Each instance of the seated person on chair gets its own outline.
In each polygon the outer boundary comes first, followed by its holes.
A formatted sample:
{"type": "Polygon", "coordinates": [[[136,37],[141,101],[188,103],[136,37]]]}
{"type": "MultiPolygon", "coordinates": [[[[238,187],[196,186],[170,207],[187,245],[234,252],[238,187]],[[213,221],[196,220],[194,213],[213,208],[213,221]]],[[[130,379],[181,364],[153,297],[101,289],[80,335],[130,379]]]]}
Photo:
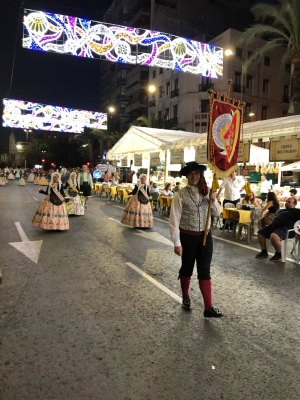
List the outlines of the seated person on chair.
{"type": "Polygon", "coordinates": [[[277,198],[275,193],[273,192],[269,192],[268,191],[266,200],[267,202],[263,208],[263,212],[261,220],[261,227],[263,227],[267,225],[270,225],[274,217],[276,212],[280,209],[280,206],[277,198]]]}
{"type": "Polygon", "coordinates": [[[161,191],[161,196],[173,196],[172,188],[172,184],[170,183],[166,183],[164,190],[161,191]]]}
{"type": "Polygon", "coordinates": [[[173,189],[173,193],[174,193],[180,190],[181,188],[180,189],[181,182],[177,181],[174,188],[173,189]]]}
{"type": "Polygon", "coordinates": [[[152,185],[152,186],[151,188],[149,184],[149,189],[150,195],[153,193],[159,193],[159,188],[158,190],[157,184],[155,181],[152,185]]]}
{"type": "MultiPolygon", "coordinates": [[[[286,239],[287,231],[294,228],[294,224],[300,219],[300,209],[296,209],[297,199],[290,197],[286,200],[285,209],[281,209],[277,211],[270,225],[264,227],[258,231],[258,240],[262,251],[255,256],[259,259],[268,258],[268,255],[266,243],[266,239],[269,238],[271,243],[275,249],[275,255],[269,259],[272,261],[281,261],[281,241],[286,239]]],[[[295,236],[295,232],[290,232],[289,237],[291,238],[295,236]]]]}
{"type": "Polygon", "coordinates": [[[290,196],[297,199],[296,194],[297,194],[297,190],[293,188],[294,189],[290,189],[289,194],[290,192],[290,196]]]}
{"type": "Polygon", "coordinates": [[[248,205],[252,205],[256,208],[261,208],[259,204],[255,199],[255,196],[253,192],[251,192],[251,195],[247,195],[243,198],[242,203],[243,204],[248,205]]]}

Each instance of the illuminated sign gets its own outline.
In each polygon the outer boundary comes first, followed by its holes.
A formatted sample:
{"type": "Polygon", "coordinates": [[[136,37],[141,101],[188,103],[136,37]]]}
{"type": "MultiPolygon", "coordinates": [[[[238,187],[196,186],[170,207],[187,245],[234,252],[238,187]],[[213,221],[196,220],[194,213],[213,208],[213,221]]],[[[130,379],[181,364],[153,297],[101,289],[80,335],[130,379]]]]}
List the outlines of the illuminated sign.
{"type": "Polygon", "coordinates": [[[105,113],[87,111],[49,105],[45,105],[21,100],[3,99],[3,126],[5,127],[54,131],[79,133],[83,133],[85,127],[95,129],[107,130],[107,114],[105,113]]]}
{"type": "Polygon", "coordinates": [[[193,40],[151,30],[115,25],[74,17],[25,9],[24,14],[23,39],[23,47],[28,49],[65,54],[81,57],[94,58],[129,64],[138,64],[148,66],[154,66],[216,78],[221,78],[223,74],[223,49],[210,44],[201,43],[193,40]]]}

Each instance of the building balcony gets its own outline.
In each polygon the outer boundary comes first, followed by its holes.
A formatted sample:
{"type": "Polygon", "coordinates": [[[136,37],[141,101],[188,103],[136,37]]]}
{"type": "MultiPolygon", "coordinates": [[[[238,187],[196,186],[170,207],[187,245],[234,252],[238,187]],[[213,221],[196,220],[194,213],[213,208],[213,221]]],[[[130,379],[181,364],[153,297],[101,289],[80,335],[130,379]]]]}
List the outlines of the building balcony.
{"type": "Polygon", "coordinates": [[[245,86],[244,86],[237,84],[233,84],[233,88],[232,91],[238,93],[243,93],[244,95],[245,91],[245,86]]]}
{"type": "Polygon", "coordinates": [[[156,102],[157,101],[153,100],[148,102],[148,106],[149,108],[154,107],[156,106],[156,102]]]}
{"type": "Polygon", "coordinates": [[[174,89],[176,90],[171,91],[170,98],[178,97],[179,95],[179,89],[174,89]]]}
{"type": "Polygon", "coordinates": [[[205,92],[209,89],[214,89],[214,83],[210,83],[208,84],[199,84],[199,92],[205,92]]]}
{"type": "Polygon", "coordinates": [[[117,79],[116,84],[117,87],[122,86],[124,86],[125,87],[127,82],[128,81],[124,78],[121,77],[117,79]]]}
{"type": "Polygon", "coordinates": [[[142,101],[144,100],[140,100],[126,106],[125,109],[125,113],[128,114],[138,110],[146,110],[147,108],[147,102],[142,101]]]}

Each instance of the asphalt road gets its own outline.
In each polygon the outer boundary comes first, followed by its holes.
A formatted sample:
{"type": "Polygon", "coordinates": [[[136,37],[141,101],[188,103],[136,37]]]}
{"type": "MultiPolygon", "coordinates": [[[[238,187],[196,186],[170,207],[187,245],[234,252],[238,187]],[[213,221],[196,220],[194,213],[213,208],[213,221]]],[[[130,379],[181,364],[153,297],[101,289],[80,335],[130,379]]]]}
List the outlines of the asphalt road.
{"type": "Polygon", "coordinates": [[[285,263],[254,259],[258,244],[247,245],[213,227],[214,253],[212,269],[214,303],[225,315],[223,319],[207,320],[203,319],[203,305],[195,274],[192,283],[191,297],[193,310],[189,313],[183,310],[180,304],[180,288],[177,275],[181,259],[175,255],[169,236],[167,218],[157,216],[153,230],[142,231],[125,227],[119,223],[123,207],[106,199],[91,197],[85,216],[70,217],[70,230],[63,232],[44,231],[31,227],[31,220],[43,196],[35,192],[33,183],[20,188],[15,180],[0,188],[1,225],[0,236],[0,266],[4,280],[0,288],[1,319],[0,334],[0,400],[89,399],[118,400],[300,400],[300,354],[299,350],[300,324],[299,302],[300,282],[300,266],[290,260],[285,263]]]}

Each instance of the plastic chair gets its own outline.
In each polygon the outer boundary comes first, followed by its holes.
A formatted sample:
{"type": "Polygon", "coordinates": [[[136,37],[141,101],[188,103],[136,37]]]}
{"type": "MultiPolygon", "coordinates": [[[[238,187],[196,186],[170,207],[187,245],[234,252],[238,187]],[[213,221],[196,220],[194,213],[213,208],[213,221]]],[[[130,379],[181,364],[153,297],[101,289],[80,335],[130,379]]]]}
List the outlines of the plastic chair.
{"type": "Polygon", "coordinates": [[[154,209],[157,210],[158,210],[158,200],[159,194],[158,192],[155,192],[151,193],[151,196],[153,200],[154,209]]]}
{"type": "Polygon", "coordinates": [[[295,259],[297,263],[299,262],[300,258],[300,238],[299,234],[296,234],[295,237],[291,238],[289,238],[289,233],[291,232],[295,232],[295,230],[293,229],[289,229],[287,232],[286,238],[285,239],[281,241],[281,258],[282,262],[285,262],[286,260],[287,248],[287,244],[289,241],[293,243],[293,245],[292,250],[290,254],[293,255],[296,249],[296,246],[298,246],[297,258],[295,259]]]}
{"type": "MultiPolygon", "coordinates": [[[[223,233],[226,229],[228,233],[229,236],[230,227],[231,223],[233,226],[233,232],[235,237],[235,235],[236,227],[239,220],[239,218],[235,217],[236,218],[232,217],[234,218],[226,218],[224,224],[223,233]]],[[[226,209],[229,208],[236,208],[234,203],[227,203],[222,207],[226,209]]]]}
{"type": "Polygon", "coordinates": [[[102,194],[106,193],[105,194],[107,198],[108,196],[108,187],[109,187],[108,183],[105,183],[105,181],[102,185],[102,189],[100,193],[100,198],[102,198],[102,194]]]}
{"type": "Polygon", "coordinates": [[[166,215],[164,216],[168,215],[168,200],[165,198],[160,198],[159,202],[160,206],[159,211],[161,214],[162,215],[166,215]]]}
{"type": "Polygon", "coordinates": [[[258,229],[257,225],[261,218],[263,212],[262,209],[254,209],[250,211],[250,218],[251,222],[249,223],[238,223],[238,237],[240,238],[241,233],[243,228],[246,229],[247,243],[250,243],[251,241],[251,230],[253,230],[253,231],[258,229]]]}

